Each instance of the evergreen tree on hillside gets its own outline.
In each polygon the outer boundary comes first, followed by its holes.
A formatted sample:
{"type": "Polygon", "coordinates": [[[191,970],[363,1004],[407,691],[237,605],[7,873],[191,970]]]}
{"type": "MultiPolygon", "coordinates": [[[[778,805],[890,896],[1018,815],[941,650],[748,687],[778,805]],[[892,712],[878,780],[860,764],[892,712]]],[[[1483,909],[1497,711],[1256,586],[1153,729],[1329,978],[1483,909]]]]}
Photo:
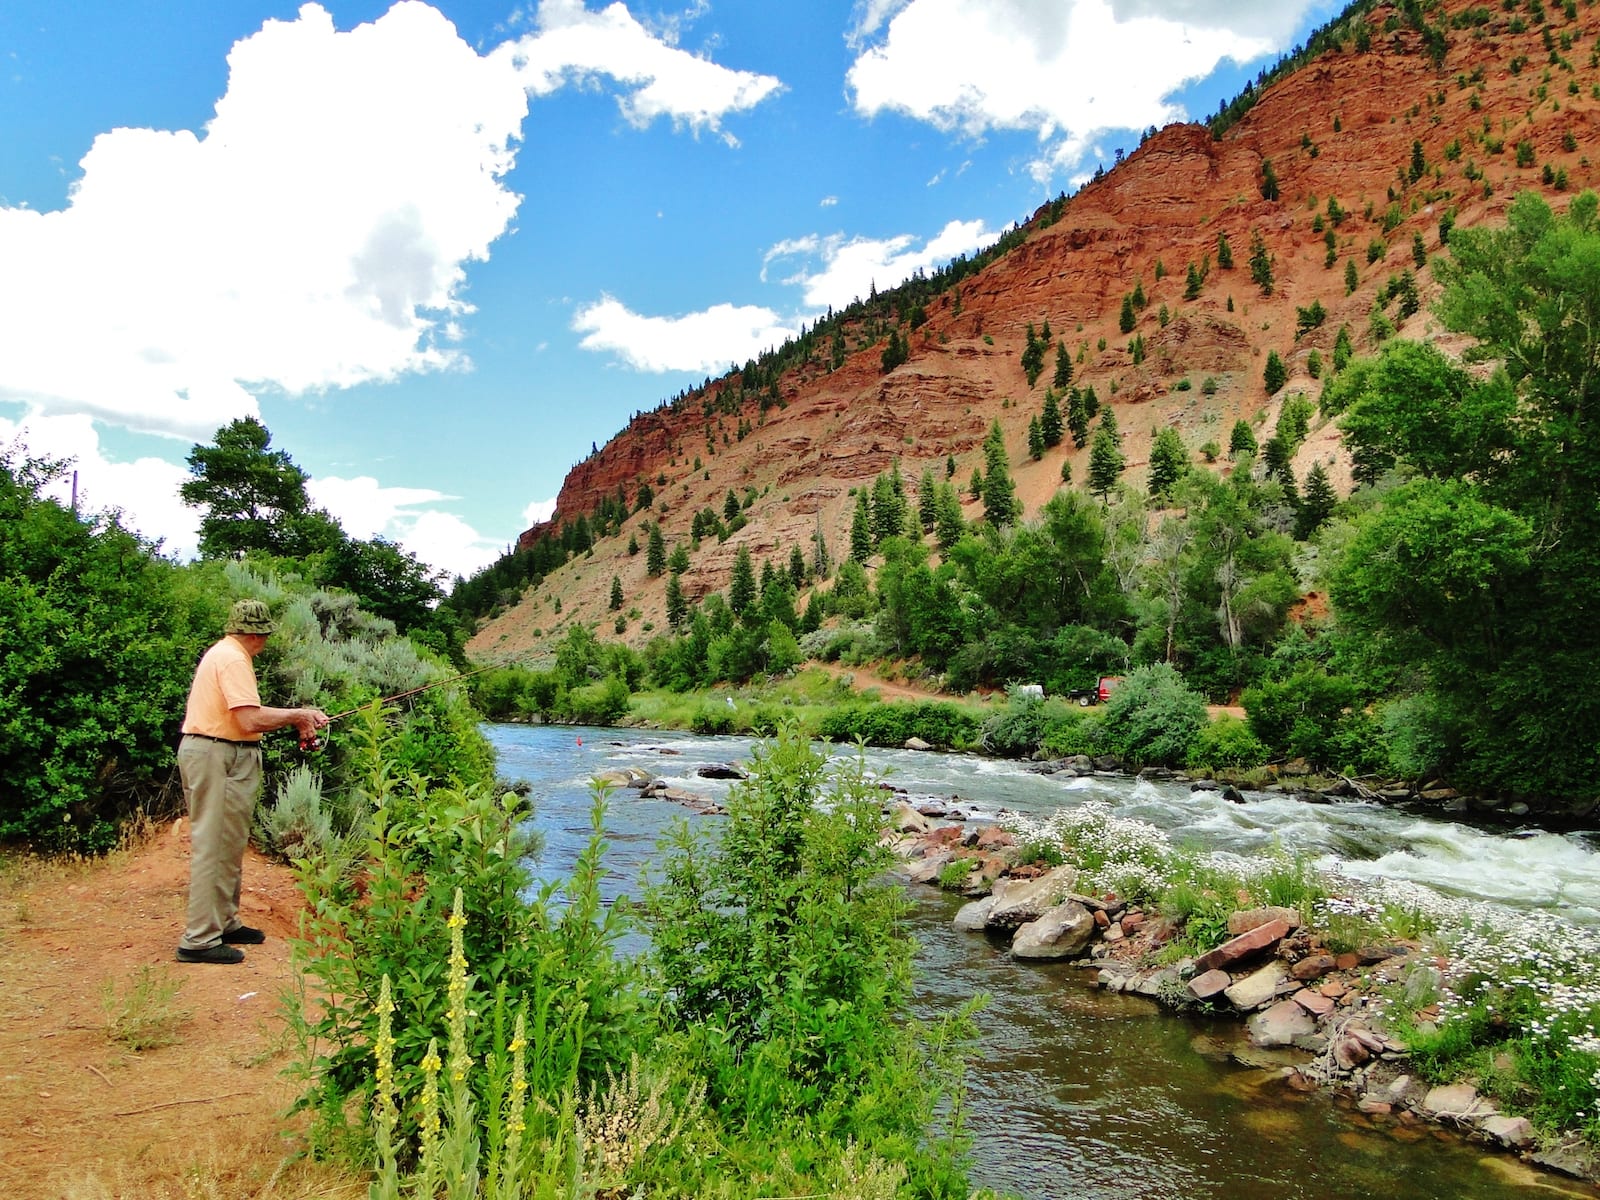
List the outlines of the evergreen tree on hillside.
{"type": "Polygon", "coordinates": [[[832,565],[825,537],[823,531],[819,512],[815,517],[814,530],[812,540],[813,551],[811,564],[813,577],[820,581],[829,577],[832,565]]]}
{"type": "Polygon", "coordinates": [[[741,511],[739,498],[731,488],[726,493],[723,509],[723,520],[725,524],[730,524],[737,519],[741,511]]]}
{"type": "Polygon", "coordinates": [[[1063,391],[1070,386],[1073,373],[1072,358],[1064,341],[1057,343],[1053,384],[1054,388],[1063,391]]]}
{"type": "Polygon", "coordinates": [[[1152,498],[1164,500],[1169,496],[1173,487],[1189,467],[1188,455],[1177,429],[1167,426],[1162,428],[1153,442],[1149,462],[1148,490],[1152,498]]]}
{"type": "Polygon", "coordinates": [[[1037,337],[1033,324],[1029,321],[1026,328],[1026,344],[1019,360],[1030,388],[1034,386],[1043,369],[1046,344],[1037,337]]]}
{"type": "Polygon", "coordinates": [[[624,597],[620,577],[613,574],[610,587],[609,606],[609,611],[619,611],[624,603],[624,597]]]}
{"type": "Polygon", "coordinates": [[[1003,431],[996,420],[984,442],[986,466],[983,488],[984,517],[992,525],[998,528],[1012,525],[1020,517],[1020,505],[1013,482],[1010,477],[1008,456],[1004,447],[1003,431]]]}
{"type": "Polygon", "coordinates": [[[666,552],[664,540],[659,522],[651,522],[647,538],[646,565],[647,575],[655,578],[664,572],[666,564],[666,552]]]}
{"type": "Polygon", "coordinates": [[[1271,257],[1268,251],[1263,237],[1259,230],[1252,230],[1250,264],[1251,278],[1259,287],[1263,296],[1272,296],[1274,287],[1274,282],[1271,257]]]}
{"type": "Polygon", "coordinates": [[[688,606],[683,593],[679,575],[673,574],[668,577],[665,597],[666,617],[669,625],[674,631],[681,627],[687,614],[688,606]]]}
{"type": "Polygon", "coordinates": [[[1137,319],[1131,295],[1124,295],[1119,315],[1119,330],[1124,334],[1132,332],[1135,327],[1137,319]]]}
{"type": "Polygon", "coordinates": [[[871,556],[873,546],[871,522],[868,507],[867,488],[858,489],[855,510],[852,519],[850,534],[850,559],[859,564],[865,564],[871,556]]]}
{"type": "Polygon", "coordinates": [[[1114,432],[1102,423],[1095,435],[1090,454],[1087,485],[1090,492],[1108,501],[1110,492],[1114,490],[1124,467],[1124,458],[1119,448],[1114,432]]]}
{"type": "Polygon", "coordinates": [[[1047,389],[1039,421],[1043,441],[1046,448],[1053,448],[1062,442],[1064,429],[1062,416],[1055,392],[1047,389]]]}
{"type": "Polygon", "coordinates": [[[1297,513],[1294,534],[1297,540],[1306,541],[1331,515],[1337,503],[1337,496],[1321,462],[1314,464],[1307,476],[1305,488],[1297,513]]]}
{"type": "Polygon", "coordinates": [[[1036,415],[1030,418],[1027,435],[1029,455],[1036,462],[1042,458],[1045,448],[1045,443],[1039,419],[1036,415]]]}
{"type": "Polygon", "coordinates": [[[1288,376],[1287,369],[1281,358],[1275,350],[1271,350],[1268,355],[1263,373],[1263,381],[1269,396],[1277,393],[1286,383],[1288,376]]]}
{"type": "Polygon", "coordinates": [[[1229,444],[1229,457],[1236,460],[1240,454],[1254,455],[1258,448],[1258,443],[1250,424],[1245,419],[1241,418],[1235,422],[1231,432],[1229,444]]]}
{"type": "Polygon", "coordinates": [[[690,563],[688,548],[681,542],[677,542],[674,546],[667,559],[666,567],[670,574],[681,574],[689,569],[690,563]]]}
{"type": "Polygon", "coordinates": [[[1271,159],[1263,159],[1262,164],[1262,177],[1260,183],[1260,192],[1264,200],[1275,201],[1279,199],[1280,187],[1271,159]]]}
{"type": "Polygon", "coordinates": [[[798,544],[792,544],[789,558],[788,571],[791,586],[797,591],[805,587],[808,581],[807,568],[804,555],[798,544]]]}
{"type": "Polygon", "coordinates": [[[1091,417],[1084,399],[1084,393],[1075,387],[1068,395],[1067,422],[1075,447],[1081,449],[1088,443],[1091,417]]]}
{"type": "Polygon", "coordinates": [[[731,575],[728,594],[728,606],[735,615],[742,615],[750,608],[757,596],[757,585],[751,556],[747,545],[740,545],[737,551],[731,575]]]}
{"type": "Polygon", "coordinates": [[[935,487],[931,468],[925,467],[919,479],[918,490],[918,517],[920,528],[924,534],[932,532],[937,515],[935,487]]]}
{"type": "Polygon", "coordinates": [[[1114,445],[1120,448],[1121,442],[1120,430],[1114,410],[1108,407],[1102,410],[1100,417],[1100,431],[1107,433],[1114,445]]]}
{"type": "Polygon", "coordinates": [[[965,533],[965,521],[959,497],[954,487],[947,483],[940,483],[938,487],[936,502],[935,535],[940,547],[946,549],[956,544],[965,533]]]}
{"type": "Polygon", "coordinates": [[[1218,231],[1217,260],[1220,269],[1229,270],[1233,268],[1234,262],[1231,249],[1231,245],[1225,232],[1218,231]]]}

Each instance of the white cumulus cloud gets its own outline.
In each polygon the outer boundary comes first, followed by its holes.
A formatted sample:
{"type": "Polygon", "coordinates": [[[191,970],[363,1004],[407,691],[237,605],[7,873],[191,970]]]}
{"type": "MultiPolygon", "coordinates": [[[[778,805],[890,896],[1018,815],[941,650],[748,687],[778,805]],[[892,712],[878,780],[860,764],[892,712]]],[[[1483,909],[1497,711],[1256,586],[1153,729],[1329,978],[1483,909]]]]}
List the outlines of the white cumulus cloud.
{"type": "Polygon", "coordinates": [[[1304,15],[1323,0],[1221,2],[1217,0],[904,0],[872,0],[861,9],[849,41],[860,51],[846,78],[858,113],[868,116],[892,110],[952,132],[978,138],[991,130],[1034,131],[1042,149],[1031,170],[1041,180],[1077,164],[1097,131],[1155,126],[1186,116],[1168,99],[1174,91],[1211,73],[1224,57],[1243,62],[1281,48],[1304,15]]]}
{"type": "Polygon", "coordinates": [[[527,96],[509,64],[473,52],[438,12],[420,3],[400,3],[376,22],[338,33],[325,9],[308,3],[295,21],[271,21],[229,52],[229,87],[202,133],[123,128],[96,137],[64,211],[0,208],[0,331],[0,397],[52,412],[81,412],[142,429],[198,439],[236,416],[257,414],[256,394],[266,387],[295,393],[362,383],[456,364],[465,262],[485,258],[514,215],[519,199],[502,185],[527,108],[527,96]]]}
{"type": "Polygon", "coordinates": [[[774,311],[761,306],[719,304],[702,311],[672,317],[650,316],[633,312],[615,297],[607,296],[578,310],[572,328],[585,335],[579,344],[585,349],[614,354],[636,370],[655,372],[675,371],[719,372],[736,362],[743,362],[781,344],[798,332],[798,322],[784,322],[774,311]]]}
{"type": "Polygon", "coordinates": [[[532,501],[522,511],[523,528],[526,529],[550,519],[556,510],[557,498],[553,497],[548,499],[532,501]]]}
{"type": "MultiPolygon", "coordinates": [[[[530,93],[541,96],[569,84],[583,84],[604,75],[629,88],[617,98],[621,114],[632,125],[642,128],[661,116],[697,131],[704,129],[717,134],[730,144],[738,144],[733,136],[722,129],[721,120],[727,113],[749,109],[783,88],[777,77],[727,68],[675,46],[677,21],[651,33],[621,2],[591,12],[581,0],[542,0],[537,11],[535,31],[502,46],[495,55],[511,63],[530,93]]],[[[696,9],[685,15],[691,19],[700,13],[696,9]]]]}
{"type": "Polygon", "coordinates": [[[936,236],[922,241],[910,234],[881,239],[814,234],[777,243],[765,255],[763,274],[775,263],[794,264],[793,271],[783,282],[802,286],[804,304],[813,311],[830,306],[838,308],[868,296],[874,287],[880,291],[895,287],[920,270],[931,273],[959,255],[976,251],[999,236],[980,220],[949,222],[936,236]]]}

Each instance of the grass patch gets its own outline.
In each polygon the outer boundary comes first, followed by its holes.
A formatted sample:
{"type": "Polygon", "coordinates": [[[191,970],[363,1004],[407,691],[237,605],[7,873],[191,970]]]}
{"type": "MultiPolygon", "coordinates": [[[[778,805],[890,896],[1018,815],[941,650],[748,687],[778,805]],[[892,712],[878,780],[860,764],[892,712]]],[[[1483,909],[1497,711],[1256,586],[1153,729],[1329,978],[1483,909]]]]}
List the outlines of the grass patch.
{"type": "Polygon", "coordinates": [[[106,1036],[134,1053],[176,1043],[179,1029],[191,1014],[175,1004],[181,987],[178,981],[165,972],[146,964],[120,989],[114,981],[107,981],[102,992],[102,1009],[106,1018],[106,1036]]]}

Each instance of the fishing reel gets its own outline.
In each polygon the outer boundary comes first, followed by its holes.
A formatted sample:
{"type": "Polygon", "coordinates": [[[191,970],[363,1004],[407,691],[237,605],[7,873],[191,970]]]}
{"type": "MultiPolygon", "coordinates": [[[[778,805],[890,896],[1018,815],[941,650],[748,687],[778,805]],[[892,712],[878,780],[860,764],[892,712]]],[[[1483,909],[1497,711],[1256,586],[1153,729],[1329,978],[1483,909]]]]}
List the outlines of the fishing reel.
{"type": "Polygon", "coordinates": [[[316,732],[306,735],[302,735],[299,739],[299,750],[306,755],[320,752],[326,748],[329,743],[326,736],[316,732]]]}

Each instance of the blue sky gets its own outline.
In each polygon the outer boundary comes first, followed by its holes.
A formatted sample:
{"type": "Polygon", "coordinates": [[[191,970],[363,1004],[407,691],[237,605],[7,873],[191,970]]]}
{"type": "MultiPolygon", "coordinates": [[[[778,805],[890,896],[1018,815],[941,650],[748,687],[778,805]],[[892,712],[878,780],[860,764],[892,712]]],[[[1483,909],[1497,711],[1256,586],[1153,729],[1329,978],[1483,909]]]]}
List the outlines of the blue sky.
{"type": "Polygon", "coordinates": [[[114,508],[180,558],[192,554],[198,516],[175,498],[189,448],[235,417],[256,414],[312,480],[312,494],[357,536],[386,535],[448,572],[470,574],[549,508],[567,470],[640,411],[776,343],[821,312],[982,246],[1156,124],[1204,115],[1337,8],[1319,0],[699,0],[677,8],[585,1],[419,3],[7,0],[0,12],[0,444],[75,459],[87,504],[114,508]]]}

